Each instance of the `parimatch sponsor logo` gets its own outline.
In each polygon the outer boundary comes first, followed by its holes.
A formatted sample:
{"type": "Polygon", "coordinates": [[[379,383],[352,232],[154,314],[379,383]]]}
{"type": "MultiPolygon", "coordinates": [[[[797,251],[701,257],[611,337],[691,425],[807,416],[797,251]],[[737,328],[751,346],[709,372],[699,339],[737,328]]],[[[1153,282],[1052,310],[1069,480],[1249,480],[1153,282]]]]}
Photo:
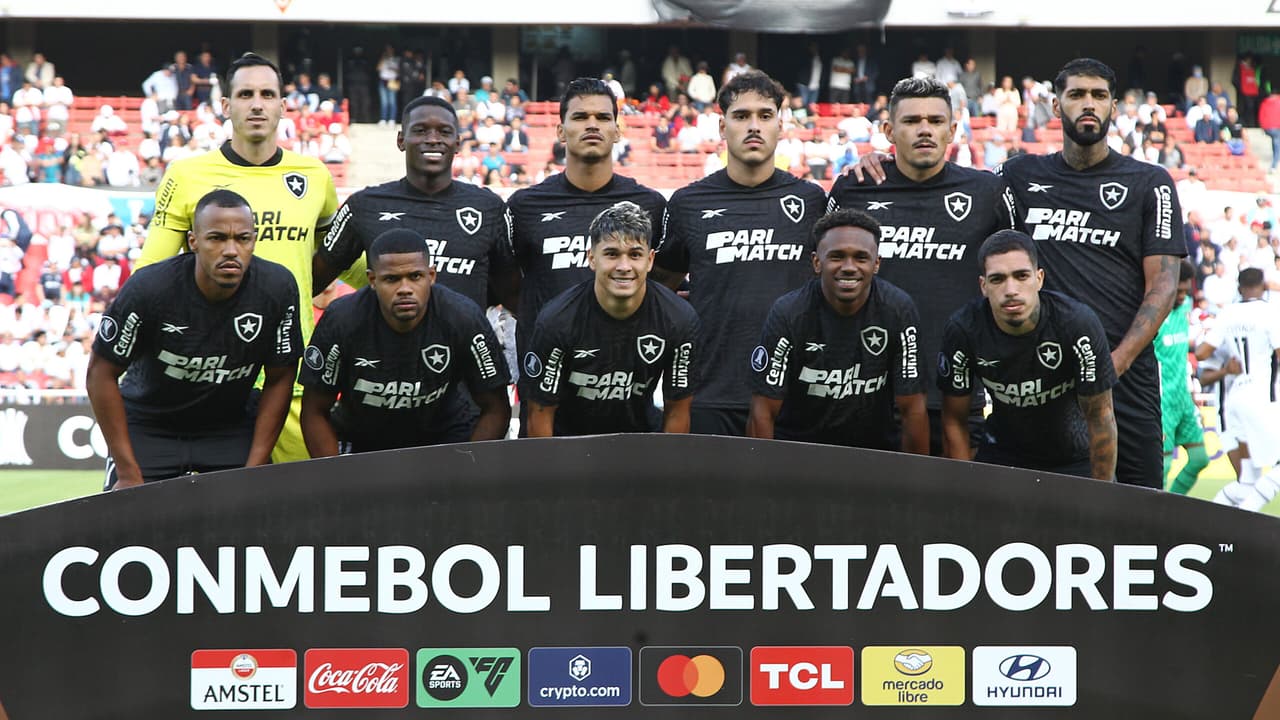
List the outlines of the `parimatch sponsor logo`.
{"type": "Polygon", "coordinates": [[[190,687],[190,705],[193,710],[281,710],[294,708],[297,703],[297,653],[290,649],[210,649],[194,651],[191,656],[190,687]]]}
{"type": "Polygon", "coordinates": [[[862,700],[864,704],[876,706],[930,705],[941,706],[963,706],[965,699],[965,651],[963,647],[947,646],[904,646],[873,646],[862,649],[862,700]]]}
{"type": "Polygon", "coordinates": [[[425,648],[417,651],[418,678],[416,696],[417,707],[450,707],[461,708],[516,707],[520,704],[522,668],[520,651],[515,648],[425,648]]]}
{"type": "Polygon", "coordinates": [[[557,236],[544,238],[542,244],[544,256],[551,256],[551,270],[589,267],[587,256],[590,245],[589,237],[585,235],[576,235],[572,236],[557,236]]]}
{"type": "Polygon", "coordinates": [[[771,228],[755,228],[708,233],[706,237],[706,249],[715,253],[715,264],[767,261],[794,262],[802,261],[805,254],[804,245],[799,243],[774,243],[775,230],[771,228]]]}
{"type": "Polygon", "coordinates": [[[973,704],[980,706],[1074,706],[1077,696],[1077,650],[1072,646],[980,646],[973,649],[973,704]]]}

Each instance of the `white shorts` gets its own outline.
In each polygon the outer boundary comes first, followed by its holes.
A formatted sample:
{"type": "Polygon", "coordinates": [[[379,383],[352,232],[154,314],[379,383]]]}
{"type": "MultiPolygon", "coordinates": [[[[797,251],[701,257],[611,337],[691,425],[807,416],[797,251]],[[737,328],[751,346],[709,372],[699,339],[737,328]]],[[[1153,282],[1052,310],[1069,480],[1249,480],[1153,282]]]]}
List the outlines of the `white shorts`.
{"type": "Polygon", "coordinates": [[[1224,450],[1233,450],[1242,443],[1248,444],[1250,457],[1255,466],[1262,467],[1280,464],[1280,404],[1270,402],[1266,392],[1254,392],[1252,387],[1235,387],[1225,403],[1225,428],[1221,435],[1224,450]]]}

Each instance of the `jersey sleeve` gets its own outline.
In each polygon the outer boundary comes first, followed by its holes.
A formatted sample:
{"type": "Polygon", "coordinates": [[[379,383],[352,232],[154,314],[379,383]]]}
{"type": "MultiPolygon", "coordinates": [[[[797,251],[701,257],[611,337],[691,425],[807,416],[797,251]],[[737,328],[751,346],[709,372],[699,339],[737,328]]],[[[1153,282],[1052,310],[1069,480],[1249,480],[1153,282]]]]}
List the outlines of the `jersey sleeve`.
{"type": "Polygon", "coordinates": [[[548,313],[543,312],[536,321],[528,352],[523,357],[521,395],[546,406],[558,406],[565,385],[563,376],[568,371],[567,362],[569,349],[567,339],[553,327],[553,320],[548,313]]]}
{"type": "Polygon", "coordinates": [[[936,382],[939,389],[944,395],[955,396],[968,396],[972,394],[976,380],[973,371],[975,361],[973,355],[971,340],[964,327],[963,318],[964,308],[953,314],[945,326],[937,359],[937,373],[936,382]]]}
{"type": "MultiPolygon", "coordinates": [[[[318,323],[303,354],[303,362],[299,373],[298,384],[307,387],[338,393],[345,387],[345,380],[343,369],[343,328],[345,312],[336,307],[331,306],[318,323]]],[[[343,298],[334,302],[344,304],[354,301],[343,298]]]]}
{"type": "Polygon", "coordinates": [[[138,268],[166,259],[180,253],[191,225],[192,204],[183,177],[183,162],[171,163],[165,173],[155,197],[155,209],[140,256],[136,264],[138,268]]]}
{"type": "Polygon", "coordinates": [[[462,380],[473,395],[498,389],[505,389],[510,382],[510,376],[503,351],[490,324],[481,310],[472,303],[468,303],[466,322],[462,327],[466,332],[465,339],[468,356],[463,364],[462,380]]]}
{"type": "Polygon", "coordinates": [[[1077,363],[1077,393],[1082,396],[1093,396],[1106,391],[1116,384],[1117,378],[1111,358],[1111,350],[1104,330],[1098,317],[1089,308],[1084,308],[1086,312],[1082,312],[1077,318],[1070,337],[1077,363]]]}
{"type": "Polygon", "coordinates": [[[651,223],[650,247],[656,247],[661,239],[663,222],[666,215],[667,205],[666,198],[656,191],[649,190],[648,197],[641,204],[649,215],[651,223]]]}
{"type": "Polygon", "coordinates": [[[919,348],[919,314],[914,302],[905,296],[905,303],[900,306],[897,312],[898,323],[897,350],[893,371],[894,395],[901,397],[925,392],[920,365],[919,348]]]}
{"type": "Polygon", "coordinates": [[[700,323],[696,314],[690,313],[689,319],[682,326],[678,335],[673,338],[675,342],[671,355],[670,364],[667,369],[663,391],[664,398],[674,400],[690,397],[698,383],[698,373],[700,369],[698,361],[698,339],[700,335],[700,323]]]}
{"type": "Polygon", "coordinates": [[[355,219],[359,197],[358,193],[351,197],[341,206],[329,227],[328,231],[316,252],[333,268],[339,270],[347,270],[366,249],[360,237],[358,224],[355,219]]]}
{"type": "Polygon", "coordinates": [[[997,175],[997,182],[994,189],[998,192],[998,197],[993,206],[994,220],[993,226],[999,229],[1015,229],[1017,221],[1017,208],[1014,194],[1006,178],[997,175]]]}
{"type": "Polygon", "coordinates": [[[504,203],[501,207],[500,222],[494,224],[493,229],[494,235],[491,242],[489,254],[490,272],[491,276],[496,276],[518,268],[514,254],[512,242],[512,215],[504,203]]]}
{"type": "Polygon", "coordinates": [[[303,351],[303,343],[297,305],[298,292],[296,282],[291,274],[283,273],[282,282],[278,285],[281,295],[279,306],[280,311],[275,319],[275,343],[272,354],[263,364],[268,367],[286,366],[295,364],[303,351]]]}
{"type": "Polygon", "coordinates": [[[680,214],[673,204],[668,204],[663,212],[661,224],[661,236],[657,246],[657,252],[655,258],[655,263],[664,269],[674,272],[685,273],[689,272],[689,245],[683,225],[680,220],[680,214]]]}
{"type": "Polygon", "coordinates": [[[117,365],[127,367],[137,355],[140,339],[149,329],[149,323],[145,317],[147,308],[152,308],[163,299],[152,297],[154,293],[148,291],[150,274],[122,284],[119,292],[102,316],[93,345],[93,352],[117,365]]]}
{"type": "Polygon", "coordinates": [[[1179,201],[1170,176],[1164,168],[1154,168],[1151,177],[1151,184],[1144,198],[1143,209],[1143,234],[1142,243],[1144,256],[1161,255],[1186,256],[1186,250],[1182,217],[1179,201]]]}
{"type": "Polygon", "coordinates": [[[508,201],[508,230],[510,242],[510,254],[519,267],[524,268],[531,260],[532,249],[522,246],[522,233],[521,218],[525,215],[522,209],[527,197],[528,189],[521,189],[512,194],[508,201]]]}
{"type": "Polygon", "coordinates": [[[332,176],[327,167],[322,166],[315,172],[314,176],[319,179],[323,190],[325,199],[317,219],[315,237],[320,238],[326,234],[332,223],[339,206],[336,190],[332,176]]]}
{"type": "Polygon", "coordinates": [[[788,318],[784,308],[785,296],[773,305],[763,327],[760,343],[752,352],[748,360],[752,369],[751,384],[753,393],[773,399],[782,399],[786,396],[789,369],[795,347],[794,329],[788,318]]]}

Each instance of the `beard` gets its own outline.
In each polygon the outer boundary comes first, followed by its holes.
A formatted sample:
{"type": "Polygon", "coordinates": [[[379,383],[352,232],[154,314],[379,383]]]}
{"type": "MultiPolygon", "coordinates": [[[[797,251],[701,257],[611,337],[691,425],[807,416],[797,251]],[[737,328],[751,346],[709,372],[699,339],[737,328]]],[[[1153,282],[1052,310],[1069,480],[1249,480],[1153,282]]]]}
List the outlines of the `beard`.
{"type": "Polygon", "coordinates": [[[1106,138],[1110,124],[1110,116],[1104,117],[1093,115],[1089,116],[1096,118],[1098,126],[1096,130],[1082,131],[1077,127],[1077,123],[1084,115],[1076,117],[1071,123],[1064,122],[1062,126],[1064,135],[1077,145],[1082,146],[1092,146],[1102,141],[1106,138]]]}

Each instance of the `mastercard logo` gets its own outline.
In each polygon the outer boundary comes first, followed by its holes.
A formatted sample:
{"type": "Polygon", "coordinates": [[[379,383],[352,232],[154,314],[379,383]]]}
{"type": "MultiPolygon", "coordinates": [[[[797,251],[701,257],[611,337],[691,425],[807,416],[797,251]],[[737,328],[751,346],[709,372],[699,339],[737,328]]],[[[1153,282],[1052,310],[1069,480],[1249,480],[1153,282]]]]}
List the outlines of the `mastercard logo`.
{"type": "Polygon", "coordinates": [[[678,654],[667,658],[660,663],[657,672],[657,681],[660,689],[670,697],[681,698],[691,695],[701,698],[709,698],[724,688],[726,675],[724,665],[715,657],[704,654],[691,657],[678,654]]]}

